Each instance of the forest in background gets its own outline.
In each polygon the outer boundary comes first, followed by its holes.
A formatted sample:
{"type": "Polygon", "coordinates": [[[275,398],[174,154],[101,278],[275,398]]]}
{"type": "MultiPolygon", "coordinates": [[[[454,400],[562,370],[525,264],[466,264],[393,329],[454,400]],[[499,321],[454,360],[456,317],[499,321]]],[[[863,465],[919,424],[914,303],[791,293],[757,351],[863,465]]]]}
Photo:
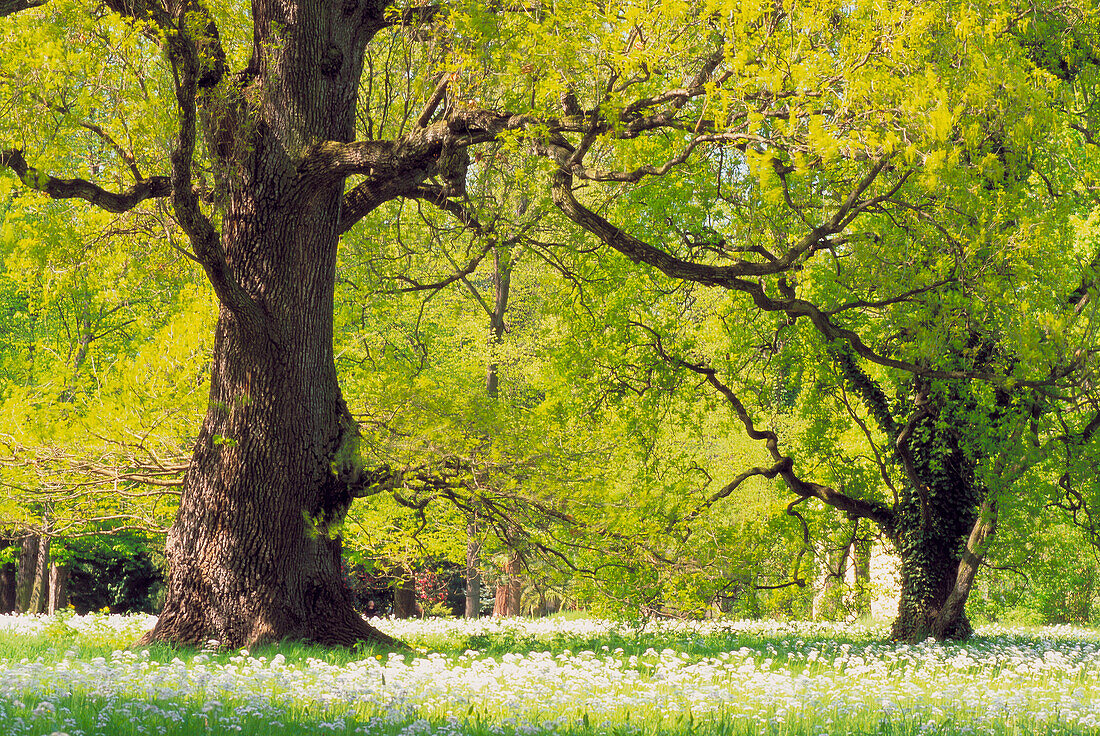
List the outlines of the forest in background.
{"type": "MultiPolygon", "coordinates": [[[[969,604],[970,614],[991,619],[1093,622],[1098,597],[1095,529],[1096,335],[1098,52],[1095,9],[995,4],[975,10],[838,6],[831,12],[696,10],[672,4],[607,8],[604,27],[589,27],[576,10],[495,13],[459,4],[432,32],[399,23],[381,33],[368,50],[356,127],[371,140],[406,134],[448,79],[449,109],[523,108],[549,127],[498,134],[465,154],[458,174],[441,166],[418,193],[385,203],[343,234],[335,266],[333,349],[343,397],[358,426],[358,467],[386,468],[385,481],[351,505],[339,526],[348,573],[392,590],[394,611],[443,602],[434,574],[460,578],[472,607],[517,615],[565,603],[612,615],[858,616],[868,601],[829,582],[899,539],[883,508],[930,517],[916,477],[965,479],[964,529],[945,532],[952,555],[996,498],[995,524],[969,604]],[[559,161],[539,147],[568,146],[593,160],[573,170],[590,212],[563,197],[559,161]],[[726,283],[714,269],[756,258],[760,275],[726,283]],[[711,42],[722,51],[698,87],[672,85],[698,71],[711,42]],[[624,238],[627,229],[676,258],[668,263],[624,238]],[[921,436],[929,459],[909,456],[921,436]],[[673,125],[639,121],[666,113],[673,125]]],[[[33,35],[6,19],[0,27],[4,170],[0,177],[0,530],[0,607],[45,610],[50,579],[108,570],[95,607],[156,606],[125,587],[124,580],[156,576],[197,432],[208,410],[218,301],[169,203],[157,198],[114,214],[56,194],[36,172],[65,171],[87,180],[121,183],[169,158],[178,124],[164,59],[122,15],[51,1],[33,35]]],[[[211,8],[228,44],[243,8],[211,8]]],[[[196,181],[222,176],[216,157],[199,152],[196,181]]],[[[229,450],[237,439],[214,434],[213,445],[229,450]]]]}

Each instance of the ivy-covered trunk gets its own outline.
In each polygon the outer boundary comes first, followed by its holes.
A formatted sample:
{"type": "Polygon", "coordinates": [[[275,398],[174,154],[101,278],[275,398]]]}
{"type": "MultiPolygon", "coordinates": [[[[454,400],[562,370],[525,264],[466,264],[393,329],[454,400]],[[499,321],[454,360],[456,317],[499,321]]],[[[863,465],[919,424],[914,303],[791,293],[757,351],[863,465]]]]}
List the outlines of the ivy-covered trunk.
{"type": "Polygon", "coordinates": [[[912,424],[910,434],[899,443],[910,479],[896,508],[894,536],[900,558],[901,588],[898,614],[892,626],[891,639],[915,643],[930,637],[941,639],[966,639],[973,630],[965,613],[965,605],[977,566],[976,551],[980,554],[991,527],[972,551],[969,543],[976,530],[983,529],[983,494],[975,482],[975,461],[965,449],[966,425],[949,421],[952,412],[923,410],[920,418],[912,424]]]}
{"type": "MultiPolygon", "coordinates": [[[[946,605],[955,587],[959,567],[962,538],[944,532],[948,529],[928,529],[919,523],[912,528],[899,530],[899,552],[901,567],[901,587],[898,613],[891,630],[891,639],[916,643],[930,637],[949,639],[964,639],[970,637],[971,629],[964,607],[950,612],[946,605]]],[[[954,528],[954,523],[942,518],[937,521],[954,528]]]]}

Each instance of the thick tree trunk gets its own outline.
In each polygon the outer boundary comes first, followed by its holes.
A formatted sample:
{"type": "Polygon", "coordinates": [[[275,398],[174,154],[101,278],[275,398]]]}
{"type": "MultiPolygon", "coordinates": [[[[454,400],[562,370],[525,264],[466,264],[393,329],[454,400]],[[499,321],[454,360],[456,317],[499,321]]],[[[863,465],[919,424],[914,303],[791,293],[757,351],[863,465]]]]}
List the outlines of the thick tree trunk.
{"type": "Polygon", "coordinates": [[[342,574],[340,526],[356,492],[363,487],[365,475],[358,453],[358,428],[347,409],[338,386],[332,347],[333,288],[341,189],[337,185],[282,203],[244,197],[232,206],[224,227],[233,265],[263,315],[254,323],[223,305],[217,326],[209,408],[186,476],[179,514],[167,538],[166,553],[170,569],[165,606],[156,627],[145,639],[199,644],[213,639],[231,648],[290,638],[332,645],[349,645],[362,640],[391,643],[387,637],[365,623],[352,606],[353,597],[342,574]]]}
{"type": "Polygon", "coordinates": [[[891,639],[914,643],[928,638],[962,640],[972,635],[972,628],[964,609],[987,541],[995,527],[995,518],[983,505],[983,513],[965,505],[965,499],[956,498],[956,508],[929,505],[927,522],[922,522],[919,515],[910,514],[911,524],[899,532],[901,587],[898,615],[892,626],[891,639]]]}
{"type": "MultiPolygon", "coordinates": [[[[957,638],[955,634],[960,620],[965,621],[965,605],[973,586],[974,580],[982,562],[989,540],[994,533],[997,525],[997,508],[993,499],[987,498],[983,503],[978,517],[975,521],[960,558],[953,588],[949,594],[933,626],[933,634],[937,639],[957,638]]],[[[969,634],[969,622],[966,627],[969,634]]]]}
{"type": "MultiPolygon", "coordinates": [[[[307,7],[281,0],[253,0],[253,57],[239,84],[249,84],[248,93],[234,99],[235,83],[226,77],[218,91],[199,99],[206,144],[216,163],[222,230],[212,235],[190,193],[192,181],[174,182],[175,206],[221,302],[215,338],[209,405],[185,479],[179,512],[165,544],[169,568],[165,606],[155,627],[143,640],[198,644],[214,639],[227,648],[291,638],[329,645],[351,645],[358,641],[394,643],[358,615],[341,567],[341,524],[354,497],[371,485],[358,454],[358,429],[345,404],[337,380],[333,351],[333,301],[336,257],[343,211],[344,181],[317,151],[327,142],[342,143],[354,140],[357,95],[366,44],[385,23],[382,3],[321,2],[307,7]]],[[[173,154],[174,172],[189,152],[182,149],[173,154]]],[[[212,74],[197,80],[200,87],[220,80],[212,74]]],[[[186,57],[186,45],[176,45],[172,51],[186,57]]]]}
{"type": "MultiPolygon", "coordinates": [[[[186,479],[180,510],[166,543],[170,570],[165,607],[156,626],[146,639],[198,644],[215,639],[229,648],[291,638],[332,645],[349,645],[361,640],[389,643],[389,639],[365,623],[352,606],[353,597],[341,572],[340,525],[352,500],[351,486],[359,481],[355,453],[357,430],[340,396],[331,349],[331,302],[325,306],[326,290],[331,298],[331,259],[317,259],[330,265],[311,269],[302,263],[300,283],[281,285],[299,292],[295,307],[279,303],[278,332],[263,341],[243,330],[233,315],[223,308],[217,333],[211,403],[186,479]]],[[[303,258],[306,247],[285,254],[283,258],[303,258]]],[[[295,230],[287,223],[285,239],[295,230]]]]}
{"type": "MultiPolygon", "coordinates": [[[[901,592],[898,615],[892,626],[892,639],[916,643],[927,638],[962,640],[973,633],[964,608],[987,541],[995,529],[995,509],[985,488],[978,482],[975,470],[977,461],[964,438],[973,430],[967,415],[974,403],[961,387],[955,387],[945,401],[924,403],[898,436],[898,449],[909,479],[896,508],[894,539],[900,559],[901,592]]],[[[922,388],[917,394],[927,399],[927,393],[922,388]]]]}
{"type": "Polygon", "coordinates": [[[914,643],[930,638],[945,639],[967,639],[973,631],[963,608],[959,607],[955,610],[946,610],[948,598],[955,587],[959,561],[957,552],[934,551],[926,549],[920,554],[903,555],[901,561],[901,595],[898,614],[891,628],[891,638],[898,641],[914,643]]]}

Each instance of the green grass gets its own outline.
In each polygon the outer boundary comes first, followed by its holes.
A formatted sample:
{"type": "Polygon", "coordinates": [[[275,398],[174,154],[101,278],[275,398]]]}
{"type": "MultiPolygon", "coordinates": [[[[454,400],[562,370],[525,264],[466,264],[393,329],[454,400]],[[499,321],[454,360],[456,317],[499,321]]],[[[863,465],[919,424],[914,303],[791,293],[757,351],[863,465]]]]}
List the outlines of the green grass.
{"type": "Polygon", "coordinates": [[[14,736],[190,734],[429,734],[486,736],[508,734],[572,736],[668,734],[810,736],[825,734],[989,734],[1100,734],[1100,635],[1085,629],[989,630],[967,644],[899,646],[885,642],[882,628],[739,622],[613,626],[584,621],[382,622],[383,626],[415,648],[414,652],[330,649],[291,643],[245,652],[166,647],[127,648],[141,633],[142,621],[107,617],[59,618],[46,622],[0,622],[0,732],[14,736]]]}

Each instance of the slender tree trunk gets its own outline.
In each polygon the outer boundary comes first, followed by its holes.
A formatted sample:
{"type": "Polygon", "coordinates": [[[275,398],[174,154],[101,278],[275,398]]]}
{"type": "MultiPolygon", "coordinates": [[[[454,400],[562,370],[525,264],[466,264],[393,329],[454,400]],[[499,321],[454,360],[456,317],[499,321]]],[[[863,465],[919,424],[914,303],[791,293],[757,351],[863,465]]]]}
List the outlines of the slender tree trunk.
{"type": "Polygon", "coordinates": [[[476,523],[472,521],[467,527],[466,572],[465,617],[469,619],[480,618],[481,606],[480,545],[477,535],[476,523]]]}
{"type": "Polygon", "coordinates": [[[1075,593],[1074,600],[1071,610],[1074,617],[1073,622],[1087,624],[1091,619],[1091,605],[1096,587],[1096,568],[1090,563],[1084,572],[1084,583],[1075,593]]]}
{"type": "Polygon", "coordinates": [[[39,556],[41,548],[41,538],[37,535],[27,534],[22,540],[17,574],[16,591],[16,609],[22,613],[36,613],[36,610],[32,610],[33,596],[39,569],[39,556]]]}
{"type": "Polygon", "coordinates": [[[493,306],[490,315],[490,331],[489,344],[491,356],[486,375],[486,395],[495,400],[499,393],[499,363],[492,353],[500,344],[506,329],[506,316],[510,291],[510,282],[513,265],[510,251],[501,245],[493,248],[494,260],[494,271],[493,275],[494,295],[493,306]]]}
{"type": "Polygon", "coordinates": [[[26,612],[38,614],[47,613],[49,602],[50,536],[41,534],[38,538],[38,550],[35,561],[31,593],[26,612]]]}
{"type": "Polygon", "coordinates": [[[847,597],[847,607],[851,613],[858,615],[870,614],[871,541],[866,539],[857,538],[853,540],[849,553],[851,561],[848,571],[849,591],[847,597]]]}
{"type": "Polygon", "coordinates": [[[848,563],[848,547],[843,547],[838,549],[826,548],[823,554],[821,569],[823,577],[820,587],[813,599],[812,606],[812,616],[814,620],[836,620],[841,613],[844,592],[845,574],[848,563]]]}
{"type": "Polygon", "coordinates": [[[394,617],[402,619],[416,617],[418,614],[415,585],[413,579],[403,579],[394,592],[394,617]]]}
{"type": "Polygon", "coordinates": [[[51,616],[68,605],[68,585],[70,568],[66,565],[59,565],[55,563],[50,565],[49,580],[49,596],[47,612],[51,616]]]}
{"type": "MultiPolygon", "coordinates": [[[[489,341],[490,358],[486,370],[486,396],[495,401],[499,394],[500,365],[494,353],[501,343],[506,327],[505,317],[509,298],[512,263],[509,250],[501,245],[493,248],[494,260],[493,285],[494,289],[493,306],[489,314],[490,320],[490,330],[489,341]]],[[[477,538],[476,522],[472,520],[467,529],[467,579],[465,614],[466,618],[480,618],[481,580],[479,566],[480,543],[477,538]]],[[[496,607],[494,603],[494,616],[496,607]]]]}
{"type": "MultiPolygon", "coordinates": [[[[510,290],[510,281],[513,265],[509,249],[497,246],[494,250],[494,297],[493,308],[490,314],[490,335],[489,342],[491,350],[500,344],[506,329],[505,318],[510,290]]],[[[494,600],[494,617],[519,615],[522,588],[519,576],[522,566],[519,554],[514,548],[510,553],[503,580],[497,587],[494,600]]],[[[493,357],[487,368],[486,393],[494,401],[499,395],[499,364],[493,357]]]]}
{"type": "Polygon", "coordinates": [[[17,604],[16,589],[18,574],[18,566],[13,562],[0,564],[0,614],[6,614],[18,612],[17,604]]]}

